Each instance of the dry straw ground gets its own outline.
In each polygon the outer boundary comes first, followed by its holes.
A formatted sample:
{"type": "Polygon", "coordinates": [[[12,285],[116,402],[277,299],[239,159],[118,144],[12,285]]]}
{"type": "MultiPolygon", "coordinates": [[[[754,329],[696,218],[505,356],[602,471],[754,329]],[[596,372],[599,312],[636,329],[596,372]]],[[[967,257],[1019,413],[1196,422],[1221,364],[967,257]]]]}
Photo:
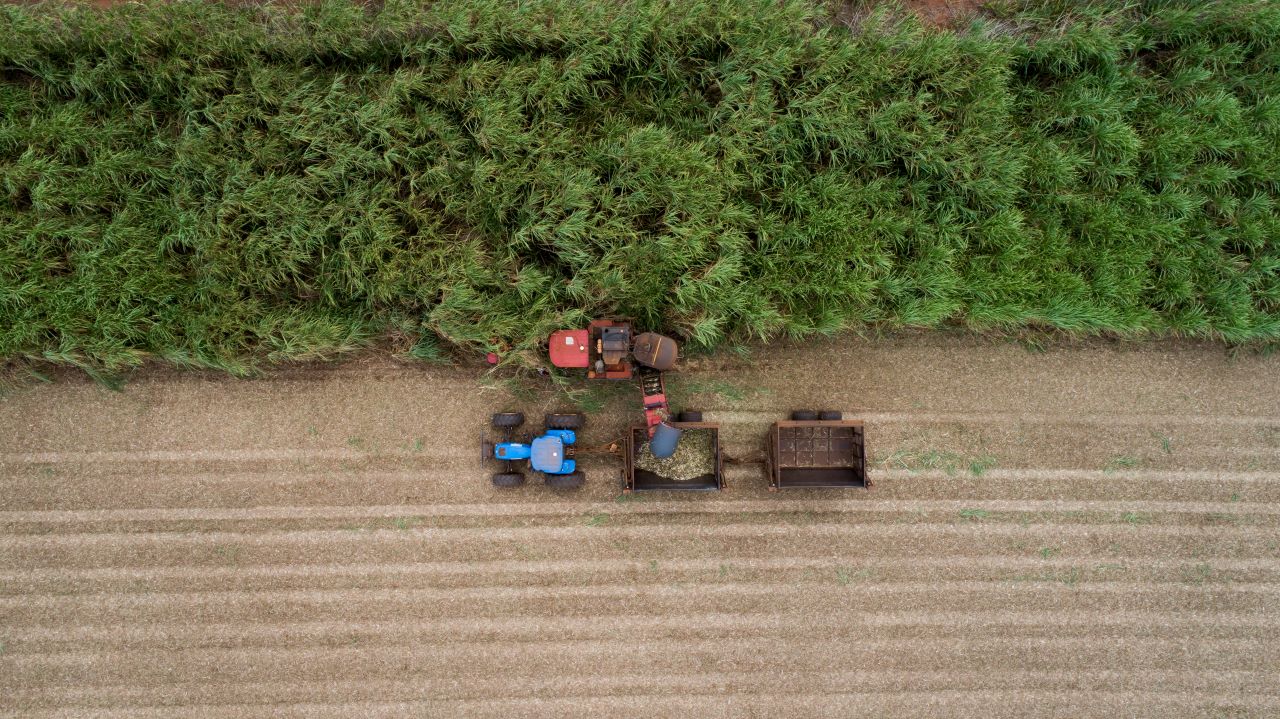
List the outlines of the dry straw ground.
{"type": "MultiPolygon", "coordinates": [[[[1181,343],[1068,345],[1042,351],[934,335],[764,351],[755,362],[697,360],[671,382],[672,393],[724,425],[726,450],[742,456],[756,449],[766,426],[792,408],[836,407],[866,419],[876,487],[868,492],[768,493],[755,467],[733,467],[721,495],[620,497],[616,463],[593,458],[583,492],[558,494],[538,486],[495,491],[478,459],[477,436],[490,411],[563,409],[536,392],[516,398],[477,383],[479,369],[419,369],[380,361],[287,371],[253,382],[155,371],[117,393],[76,378],[12,392],[0,401],[0,715],[11,716],[700,716],[1263,717],[1280,712],[1280,443],[1280,363],[1259,357],[1228,358],[1219,348],[1181,343]]],[[[605,443],[634,412],[634,397],[610,395],[584,431],[587,442],[605,443]]]]}

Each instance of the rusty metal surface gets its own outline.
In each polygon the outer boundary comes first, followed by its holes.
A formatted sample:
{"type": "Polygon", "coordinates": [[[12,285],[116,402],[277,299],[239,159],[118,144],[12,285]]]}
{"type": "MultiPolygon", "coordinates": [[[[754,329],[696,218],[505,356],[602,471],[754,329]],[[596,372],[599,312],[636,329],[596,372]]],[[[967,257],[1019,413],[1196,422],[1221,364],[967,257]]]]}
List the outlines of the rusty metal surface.
{"type": "Polygon", "coordinates": [[[800,426],[778,428],[778,465],[783,468],[796,467],[852,467],[857,463],[856,450],[861,443],[861,437],[856,435],[853,427],[800,426]]]}
{"type": "Polygon", "coordinates": [[[589,338],[588,348],[590,360],[587,375],[587,379],[624,380],[632,378],[634,369],[628,352],[604,354],[604,347],[601,335],[604,330],[614,328],[624,329],[629,337],[631,333],[631,323],[625,320],[601,319],[590,322],[588,326],[589,338]],[[604,362],[603,371],[599,371],[595,365],[597,360],[604,362]]]}
{"type": "Polygon", "coordinates": [[[674,339],[652,332],[646,332],[638,335],[635,340],[633,351],[633,355],[637,362],[645,366],[662,371],[669,370],[675,365],[678,355],[677,343],[674,339]]]}
{"type": "Polygon", "coordinates": [[[766,470],[771,488],[800,487],[867,487],[863,423],[857,420],[778,421],[770,428],[767,450],[766,470]]]}

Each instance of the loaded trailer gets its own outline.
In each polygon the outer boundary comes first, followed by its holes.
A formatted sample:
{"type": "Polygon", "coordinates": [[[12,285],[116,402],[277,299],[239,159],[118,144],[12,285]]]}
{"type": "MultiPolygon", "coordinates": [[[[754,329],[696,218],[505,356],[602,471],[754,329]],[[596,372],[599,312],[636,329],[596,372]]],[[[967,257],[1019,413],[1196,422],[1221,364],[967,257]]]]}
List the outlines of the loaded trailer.
{"type": "Polygon", "coordinates": [[[680,440],[672,455],[662,458],[656,457],[650,450],[647,426],[637,425],[630,428],[623,444],[623,492],[646,491],[718,491],[724,489],[723,458],[720,446],[718,424],[703,422],[700,412],[685,411],[677,415],[677,420],[671,423],[680,433],[680,440]]]}

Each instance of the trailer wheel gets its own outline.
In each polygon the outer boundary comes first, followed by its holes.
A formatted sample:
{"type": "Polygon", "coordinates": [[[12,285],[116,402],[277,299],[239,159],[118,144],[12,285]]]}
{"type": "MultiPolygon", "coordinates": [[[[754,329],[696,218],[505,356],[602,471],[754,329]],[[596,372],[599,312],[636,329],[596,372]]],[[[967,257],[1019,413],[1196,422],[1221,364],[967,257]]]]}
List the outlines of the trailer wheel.
{"type": "Polygon", "coordinates": [[[495,473],[492,478],[492,483],[495,487],[504,488],[512,488],[517,487],[523,484],[525,479],[523,474],[518,472],[495,473]]]}
{"type": "Polygon", "coordinates": [[[545,425],[547,429],[556,429],[579,430],[583,425],[585,421],[584,415],[577,413],[566,413],[564,414],[548,414],[545,418],[545,425]]]}
{"type": "Polygon", "coordinates": [[[824,421],[839,421],[843,419],[841,411],[828,410],[819,412],[818,419],[824,421]]]}
{"type": "Polygon", "coordinates": [[[513,412],[509,413],[497,413],[492,416],[492,423],[495,428],[513,428],[518,427],[524,423],[525,419],[524,415],[519,412],[513,412]]]}
{"type": "Polygon", "coordinates": [[[545,475],[545,483],[552,488],[563,489],[577,489],[582,487],[585,481],[585,474],[581,471],[576,471],[568,474],[549,474],[545,475]]]}
{"type": "Polygon", "coordinates": [[[703,421],[703,415],[701,411],[686,410],[679,413],[677,421],[681,422],[697,423],[703,421]]]}
{"type": "Polygon", "coordinates": [[[819,418],[819,414],[816,412],[808,410],[799,410],[791,412],[791,419],[794,421],[814,421],[819,418]]]}

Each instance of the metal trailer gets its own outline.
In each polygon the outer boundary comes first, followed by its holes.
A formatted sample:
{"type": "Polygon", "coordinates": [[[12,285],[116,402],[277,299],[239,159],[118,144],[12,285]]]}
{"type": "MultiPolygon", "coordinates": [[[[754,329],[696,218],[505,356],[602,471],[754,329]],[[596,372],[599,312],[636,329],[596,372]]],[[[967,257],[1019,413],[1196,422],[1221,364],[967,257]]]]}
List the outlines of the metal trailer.
{"type": "Polygon", "coordinates": [[[765,469],[771,491],[794,488],[866,488],[872,485],[867,477],[863,422],[856,420],[844,420],[839,412],[818,412],[799,411],[792,413],[792,420],[775,422],[768,432],[765,453],[765,469]]]}
{"type": "Polygon", "coordinates": [[[649,438],[647,425],[635,425],[630,428],[621,448],[624,465],[623,473],[624,493],[647,491],[701,491],[706,492],[723,490],[725,486],[723,470],[724,459],[719,442],[719,424],[703,422],[700,412],[687,411],[680,413],[677,421],[670,424],[683,431],[708,431],[711,435],[711,450],[713,454],[713,471],[690,479],[678,479],[670,478],[636,466],[636,460],[644,444],[649,438]]]}

